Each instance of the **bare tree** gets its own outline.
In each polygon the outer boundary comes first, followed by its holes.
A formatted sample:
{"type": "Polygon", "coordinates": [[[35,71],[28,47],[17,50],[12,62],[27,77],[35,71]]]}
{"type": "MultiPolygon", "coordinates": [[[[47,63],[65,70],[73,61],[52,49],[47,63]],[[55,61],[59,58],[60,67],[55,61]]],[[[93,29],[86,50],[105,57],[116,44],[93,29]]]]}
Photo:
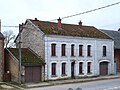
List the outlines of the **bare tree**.
{"type": "Polygon", "coordinates": [[[14,43],[15,35],[14,35],[12,30],[8,30],[10,31],[4,31],[3,34],[5,38],[4,43],[5,41],[5,46],[4,47],[6,48],[15,46],[14,45],[14,43]]]}

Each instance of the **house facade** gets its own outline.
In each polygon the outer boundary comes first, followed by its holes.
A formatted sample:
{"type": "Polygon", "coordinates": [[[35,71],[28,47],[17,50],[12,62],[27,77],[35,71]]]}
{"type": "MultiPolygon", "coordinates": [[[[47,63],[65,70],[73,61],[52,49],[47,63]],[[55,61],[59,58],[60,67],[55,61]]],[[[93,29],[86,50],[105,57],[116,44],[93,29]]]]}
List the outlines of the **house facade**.
{"type": "MultiPolygon", "coordinates": [[[[40,21],[36,19],[34,20],[28,19],[23,26],[23,28],[21,32],[22,43],[22,47],[26,48],[27,47],[31,48],[35,53],[42,57],[42,59],[46,62],[44,71],[45,75],[44,76],[45,80],[52,80],[66,78],[76,78],[88,76],[108,75],[113,74],[114,72],[114,43],[112,39],[108,36],[96,28],[92,26],[86,26],[82,25],[82,22],[79,22],[79,25],[67,24],[63,24],[61,23],[61,19],[59,18],[57,23],[44,21],[40,21]]],[[[18,35],[15,41],[17,47],[19,34],[18,35]]]]}
{"type": "Polygon", "coordinates": [[[1,20],[0,23],[0,81],[4,80],[3,79],[4,69],[4,37],[2,33],[1,32],[1,20]]]}
{"type": "Polygon", "coordinates": [[[120,28],[118,31],[108,30],[100,30],[105,33],[111,37],[113,38],[114,42],[114,60],[116,61],[114,61],[116,65],[115,69],[116,67],[116,72],[120,72],[120,28]]]}

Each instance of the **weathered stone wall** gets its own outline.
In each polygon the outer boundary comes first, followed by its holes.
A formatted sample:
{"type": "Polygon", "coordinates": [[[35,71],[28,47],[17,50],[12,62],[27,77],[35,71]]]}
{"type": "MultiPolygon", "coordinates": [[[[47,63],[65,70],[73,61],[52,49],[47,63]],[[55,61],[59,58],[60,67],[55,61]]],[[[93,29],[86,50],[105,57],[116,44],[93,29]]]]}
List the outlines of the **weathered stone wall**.
{"type": "MultiPolygon", "coordinates": [[[[40,28],[38,28],[31,23],[32,22],[27,22],[24,29],[23,30],[21,34],[21,43],[22,41],[21,46],[23,48],[29,48],[33,50],[34,52],[40,56],[41,56],[41,57],[44,61],[44,38],[43,33],[38,29],[40,28]]],[[[18,43],[18,38],[17,41],[18,43]]]]}

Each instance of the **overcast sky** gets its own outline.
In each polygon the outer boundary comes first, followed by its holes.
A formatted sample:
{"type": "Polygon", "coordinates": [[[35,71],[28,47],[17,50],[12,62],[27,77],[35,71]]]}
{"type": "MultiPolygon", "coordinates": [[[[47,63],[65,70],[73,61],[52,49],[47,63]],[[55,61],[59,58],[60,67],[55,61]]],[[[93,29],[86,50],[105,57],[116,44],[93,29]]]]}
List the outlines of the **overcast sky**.
{"type": "MultiPolygon", "coordinates": [[[[76,14],[79,13],[104,6],[118,2],[120,2],[120,0],[0,0],[0,18],[2,22],[2,26],[5,25],[6,26],[17,26],[22,23],[25,22],[26,19],[32,19],[37,18],[40,20],[47,21],[61,17],[63,17],[76,14]]],[[[89,13],[65,19],[62,20],[62,23],[79,24],[77,23],[81,20],[83,23],[83,25],[94,26],[99,29],[118,30],[119,27],[120,29],[120,4],[113,6],[104,9],[89,13]]],[[[7,30],[12,30],[16,33],[18,32],[18,28],[8,28],[2,27],[2,29],[2,31],[7,30]]]]}

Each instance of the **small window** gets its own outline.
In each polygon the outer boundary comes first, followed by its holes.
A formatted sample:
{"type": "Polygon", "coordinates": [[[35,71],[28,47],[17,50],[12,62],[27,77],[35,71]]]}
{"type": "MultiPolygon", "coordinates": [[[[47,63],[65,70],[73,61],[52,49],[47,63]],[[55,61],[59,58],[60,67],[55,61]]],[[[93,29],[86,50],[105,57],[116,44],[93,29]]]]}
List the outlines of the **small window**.
{"type": "Polygon", "coordinates": [[[66,44],[62,44],[61,49],[61,56],[65,56],[66,54],[66,44]]]}
{"type": "Polygon", "coordinates": [[[51,44],[51,56],[56,56],[56,44],[51,44]]]}
{"type": "Polygon", "coordinates": [[[66,75],[66,63],[62,63],[62,75],[66,75]]]}
{"type": "Polygon", "coordinates": [[[79,65],[79,74],[83,74],[83,70],[82,72],[83,68],[83,62],[80,62],[79,65]]]}
{"type": "Polygon", "coordinates": [[[79,56],[83,56],[83,45],[79,45],[79,56]]]}
{"type": "Polygon", "coordinates": [[[52,71],[52,76],[55,76],[56,74],[56,63],[52,63],[52,69],[51,67],[52,71]]]}
{"type": "Polygon", "coordinates": [[[103,57],[107,56],[106,55],[106,46],[103,46],[103,57]]]}
{"type": "Polygon", "coordinates": [[[71,47],[71,56],[74,56],[74,44],[72,44],[71,47]]]}
{"type": "Polygon", "coordinates": [[[87,56],[91,56],[91,45],[88,45],[87,48],[87,56]]]}
{"type": "Polygon", "coordinates": [[[88,62],[87,67],[87,73],[90,74],[91,72],[91,62],[88,62]]]}

